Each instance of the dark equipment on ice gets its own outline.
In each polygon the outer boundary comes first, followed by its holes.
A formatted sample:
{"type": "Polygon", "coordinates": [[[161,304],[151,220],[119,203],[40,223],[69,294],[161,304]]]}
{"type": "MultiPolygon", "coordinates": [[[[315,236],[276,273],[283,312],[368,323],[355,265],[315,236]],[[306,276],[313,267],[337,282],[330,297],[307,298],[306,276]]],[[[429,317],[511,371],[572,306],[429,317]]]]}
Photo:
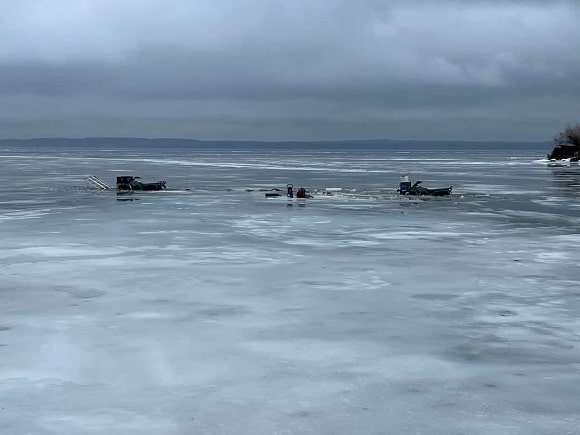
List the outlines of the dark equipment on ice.
{"type": "Polygon", "coordinates": [[[397,191],[402,195],[423,196],[447,196],[451,195],[452,191],[452,186],[447,187],[443,188],[438,188],[432,189],[421,186],[422,181],[417,181],[412,185],[407,175],[401,177],[400,186],[397,191]]]}
{"type": "Polygon", "coordinates": [[[398,190],[401,194],[407,194],[410,192],[411,188],[411,182],[408,175],[402,175],[400,179],[400,186],[398,190]]]}
{"type": "Polygon", "coordinates": [[[265,197],[268,198],[278,197],[282,196],[281,189],[274,188],[269,191],[265,192],[265,197]]]}
{"type": "Polygon", "coordinates": [[[118,191],[160,191],[166,189],[166,181],[156,181],[158,182],[144,183],[137,180],[141,177],[129,176],[118,176],[116,179],[116,186],[118,191]]]}

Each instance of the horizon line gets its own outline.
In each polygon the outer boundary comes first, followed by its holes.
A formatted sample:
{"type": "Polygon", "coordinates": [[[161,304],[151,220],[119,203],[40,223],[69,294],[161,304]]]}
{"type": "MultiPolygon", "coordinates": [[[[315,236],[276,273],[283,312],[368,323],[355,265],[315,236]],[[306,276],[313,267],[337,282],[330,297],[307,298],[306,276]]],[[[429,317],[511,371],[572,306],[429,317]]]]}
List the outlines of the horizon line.
{"type": "Polygon", "coordinates": [[[181,141],[204,142],[254,143],[274,144],[295,143],[329,143],[352,142],[400,142],[398,143],[411,142],[454,143],[486,143],[491,144],[495,143],[532,144],[540,144],[551,143],[553,140],[537,140],[531,141],[519,140],[465,140],[455,139],[451,140],[445,139],[389,139],[385,138],[371,139],[343,139],[293,140],[263,140],[241,139],[204,139],[177,137],[157,137],[119,136],[101,136],[69,137],[50,136],[46,137],[16,138],[1,138],[0,142],[13,141],[25,142],[29,141],[52,140],[80,141],[101,139],[112,140],[134,140],[153,141],[166,140],[181,141]]]}

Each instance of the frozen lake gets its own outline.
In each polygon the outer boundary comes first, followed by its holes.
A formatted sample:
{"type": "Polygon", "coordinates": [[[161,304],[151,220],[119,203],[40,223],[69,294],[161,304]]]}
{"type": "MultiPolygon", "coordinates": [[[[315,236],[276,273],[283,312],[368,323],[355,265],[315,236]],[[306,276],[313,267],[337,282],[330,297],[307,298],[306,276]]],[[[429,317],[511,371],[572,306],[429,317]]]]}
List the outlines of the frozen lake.
{"type": "Polygon", "coordinates": [[[358,149],[337,144],[333,147],[238,147],[83,149],[71,147],[0,147],[0,434],[22,434],[577,434],[580,430],[578,394],[580,382],[580,166],[550,168],[536,162],[548,149],[453,148],[433,150],[373,147],[358,149]],[[175,191],[120,196],[88,189],[84,178],[91,173],[113,184],[116,175],[141,175],[146,182],[164,179],[175,191]],[[400,173],[408,173],[428,187],[454,186],[451,198],[412,200],[396,195],[400,173]],[[266,199],[261,189],[285,188],[287,182],[310,189],[343,188],[342,193],[299,201],[282,198],[266,199]]]}

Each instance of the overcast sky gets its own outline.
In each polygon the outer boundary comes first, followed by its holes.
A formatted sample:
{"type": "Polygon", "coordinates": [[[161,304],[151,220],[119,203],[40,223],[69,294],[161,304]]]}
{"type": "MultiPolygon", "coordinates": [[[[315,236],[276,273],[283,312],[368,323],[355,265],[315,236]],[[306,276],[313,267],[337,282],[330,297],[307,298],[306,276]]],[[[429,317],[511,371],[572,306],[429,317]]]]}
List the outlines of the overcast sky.
{"type": "Polygon", "coordinates": [[[216,139],[299,140],[340,139],[549,140],[567,124],[580,121],[580,1],[536,0],[382,0],[0,0],[0,138],[122,136],[216,139]]]}

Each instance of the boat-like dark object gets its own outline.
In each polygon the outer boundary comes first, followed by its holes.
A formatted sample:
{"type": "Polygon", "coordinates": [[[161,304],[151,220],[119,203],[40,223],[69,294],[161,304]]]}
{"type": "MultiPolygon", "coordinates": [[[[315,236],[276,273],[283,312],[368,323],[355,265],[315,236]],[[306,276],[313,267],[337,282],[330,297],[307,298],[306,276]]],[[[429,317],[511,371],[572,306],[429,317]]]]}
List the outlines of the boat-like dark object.
{"type": "Polygon", "coordinates": [[[411,188],[408,193],[409,195],[422,196],[420,195],[437,196],[447,196],[451,195],[452,191],[452,186],[447,187],[443,188],[426,188],[420,185],[422,182],[417,180],[411,188]]]}
{"type": "Polygon", "coordinates": [[[422,181],[416,181],[412,186],[408,176],[402,176],[399,189],[397,190],[401,195],[424,196],[447,196],[451,195],[452,191],[452,186],[441,188],[428,188],[421,186],[422,181]]]}
{"type": "Polygon", "coordinates": [[[166,189],[166,181],[161,181],[146,183],[139,181],[140,177],[132,176],[118,176],[116,179],[116,184],[117,190],[122,192],[139,191],[160,191],[166,189]]]}

